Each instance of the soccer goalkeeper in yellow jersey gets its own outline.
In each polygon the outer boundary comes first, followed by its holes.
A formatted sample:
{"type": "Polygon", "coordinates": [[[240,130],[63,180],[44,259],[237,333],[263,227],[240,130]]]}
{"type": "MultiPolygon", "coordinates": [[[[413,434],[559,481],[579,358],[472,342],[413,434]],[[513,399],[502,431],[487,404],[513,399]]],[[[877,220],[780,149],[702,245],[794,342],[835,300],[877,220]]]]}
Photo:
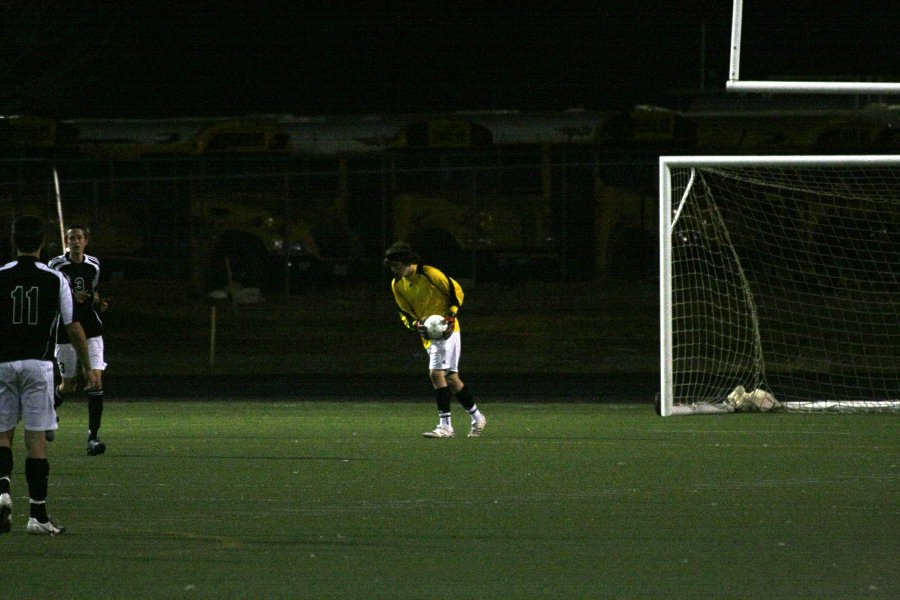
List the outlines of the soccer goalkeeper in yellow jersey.
{"type": "Polygon", "coordinates": [[[419,264],[420,259],[407,242],[395,242],[385,253],[384,264],[389,267],[394,277],[391,284],[394,297],[399,308],[401,320],[408,329],[415,331],[421,336],[429,358],[429,374],[435,394],[439,416],[439,422],[436,428],[423,434],[426,438],[444,438],[455,437],[451,419],[451,403],[454,396],[470,415],[471,421],[470,437],[479,437],[485,428],[486,419],[478,409],[471,391],[460,378],[458,367],[461,350],[460,326],[456,317],[463,300],[463,290],[457,282],[435,267],[419,264]],[[441,337],[433,340],[423,323],[430,315],[443,315],[446,329],[441,337]]]}

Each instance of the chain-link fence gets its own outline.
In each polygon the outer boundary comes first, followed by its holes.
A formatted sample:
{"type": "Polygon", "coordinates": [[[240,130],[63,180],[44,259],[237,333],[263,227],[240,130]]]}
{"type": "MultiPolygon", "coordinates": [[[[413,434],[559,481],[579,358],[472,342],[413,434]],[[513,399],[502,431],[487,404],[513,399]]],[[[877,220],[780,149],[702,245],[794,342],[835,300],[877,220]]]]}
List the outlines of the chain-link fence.
{"type": "Polygon", "coordinates": [[[108,276],[189,280],[200,292],[234,282],[277,290],[293,290],[320,278],[350,279],[380,276],[382,250],[395,239],[407,239],[429,260],[464,278],[592,279],[602,274],[648,275],[655,272],[655,166],[651,160],[605,159],[588,146],[537,146],[459,150],[408,150],[347,156],[250,155],[146,156],[134,160],[110,159],[0,160],[0,210],[6,224],[23,212],[38,214],[48,219],[48,256],[61,252],[53,171],[58,171],[64,221],[90,227],[90,251],[103,259],[108,276]]]}

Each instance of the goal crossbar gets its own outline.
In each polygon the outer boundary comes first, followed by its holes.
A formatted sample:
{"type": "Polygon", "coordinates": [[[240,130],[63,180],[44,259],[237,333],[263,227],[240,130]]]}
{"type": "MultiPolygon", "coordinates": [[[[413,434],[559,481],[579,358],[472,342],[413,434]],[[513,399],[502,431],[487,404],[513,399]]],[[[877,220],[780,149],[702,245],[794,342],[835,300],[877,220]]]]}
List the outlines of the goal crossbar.
{"type": "Polygon", "coordinates": [[[890,82],[818,81],[783,81],[743,80],[731,79],[726,82],[726,91],[734,92],[802,94],[868,94],[887,95],[900,94],[900,83],[890,82]]]}
{"type": "Polygon", "coordinates": [[[743,14],[743,0],[733,0],[731,43],[729,78],[726,82],[726,92],[821,94],[872,94],[887,95],[900,94],[900,82],[830,81],[781,81],[741,80],[740,75],[741,45],[743,14]]]}

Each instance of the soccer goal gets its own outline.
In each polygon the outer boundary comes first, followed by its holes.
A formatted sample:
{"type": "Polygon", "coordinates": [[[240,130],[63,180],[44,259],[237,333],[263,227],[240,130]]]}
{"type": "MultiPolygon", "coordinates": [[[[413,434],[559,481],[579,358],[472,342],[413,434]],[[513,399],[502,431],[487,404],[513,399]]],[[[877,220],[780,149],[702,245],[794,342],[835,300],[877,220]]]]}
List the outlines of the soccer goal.
{"type": "Polygon", "coordinates": [[[661,384],[658,407],[662,415],[775,410],[900,411],[900,156],[699,156],[660,158],[660,316],[661,384]]]}

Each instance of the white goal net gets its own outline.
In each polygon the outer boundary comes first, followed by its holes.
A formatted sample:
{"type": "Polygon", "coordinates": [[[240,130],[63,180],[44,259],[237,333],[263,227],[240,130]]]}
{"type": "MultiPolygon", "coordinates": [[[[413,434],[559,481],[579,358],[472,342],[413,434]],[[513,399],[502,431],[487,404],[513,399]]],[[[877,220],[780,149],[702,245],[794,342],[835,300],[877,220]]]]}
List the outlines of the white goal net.
{"type": "Polygon", "coordinates": [[[741,411],[801,410],[900,411],[900,156],[661,157],[660,162],[660,282],[661,384],[659,407],[662,415],[741,411]]]}

